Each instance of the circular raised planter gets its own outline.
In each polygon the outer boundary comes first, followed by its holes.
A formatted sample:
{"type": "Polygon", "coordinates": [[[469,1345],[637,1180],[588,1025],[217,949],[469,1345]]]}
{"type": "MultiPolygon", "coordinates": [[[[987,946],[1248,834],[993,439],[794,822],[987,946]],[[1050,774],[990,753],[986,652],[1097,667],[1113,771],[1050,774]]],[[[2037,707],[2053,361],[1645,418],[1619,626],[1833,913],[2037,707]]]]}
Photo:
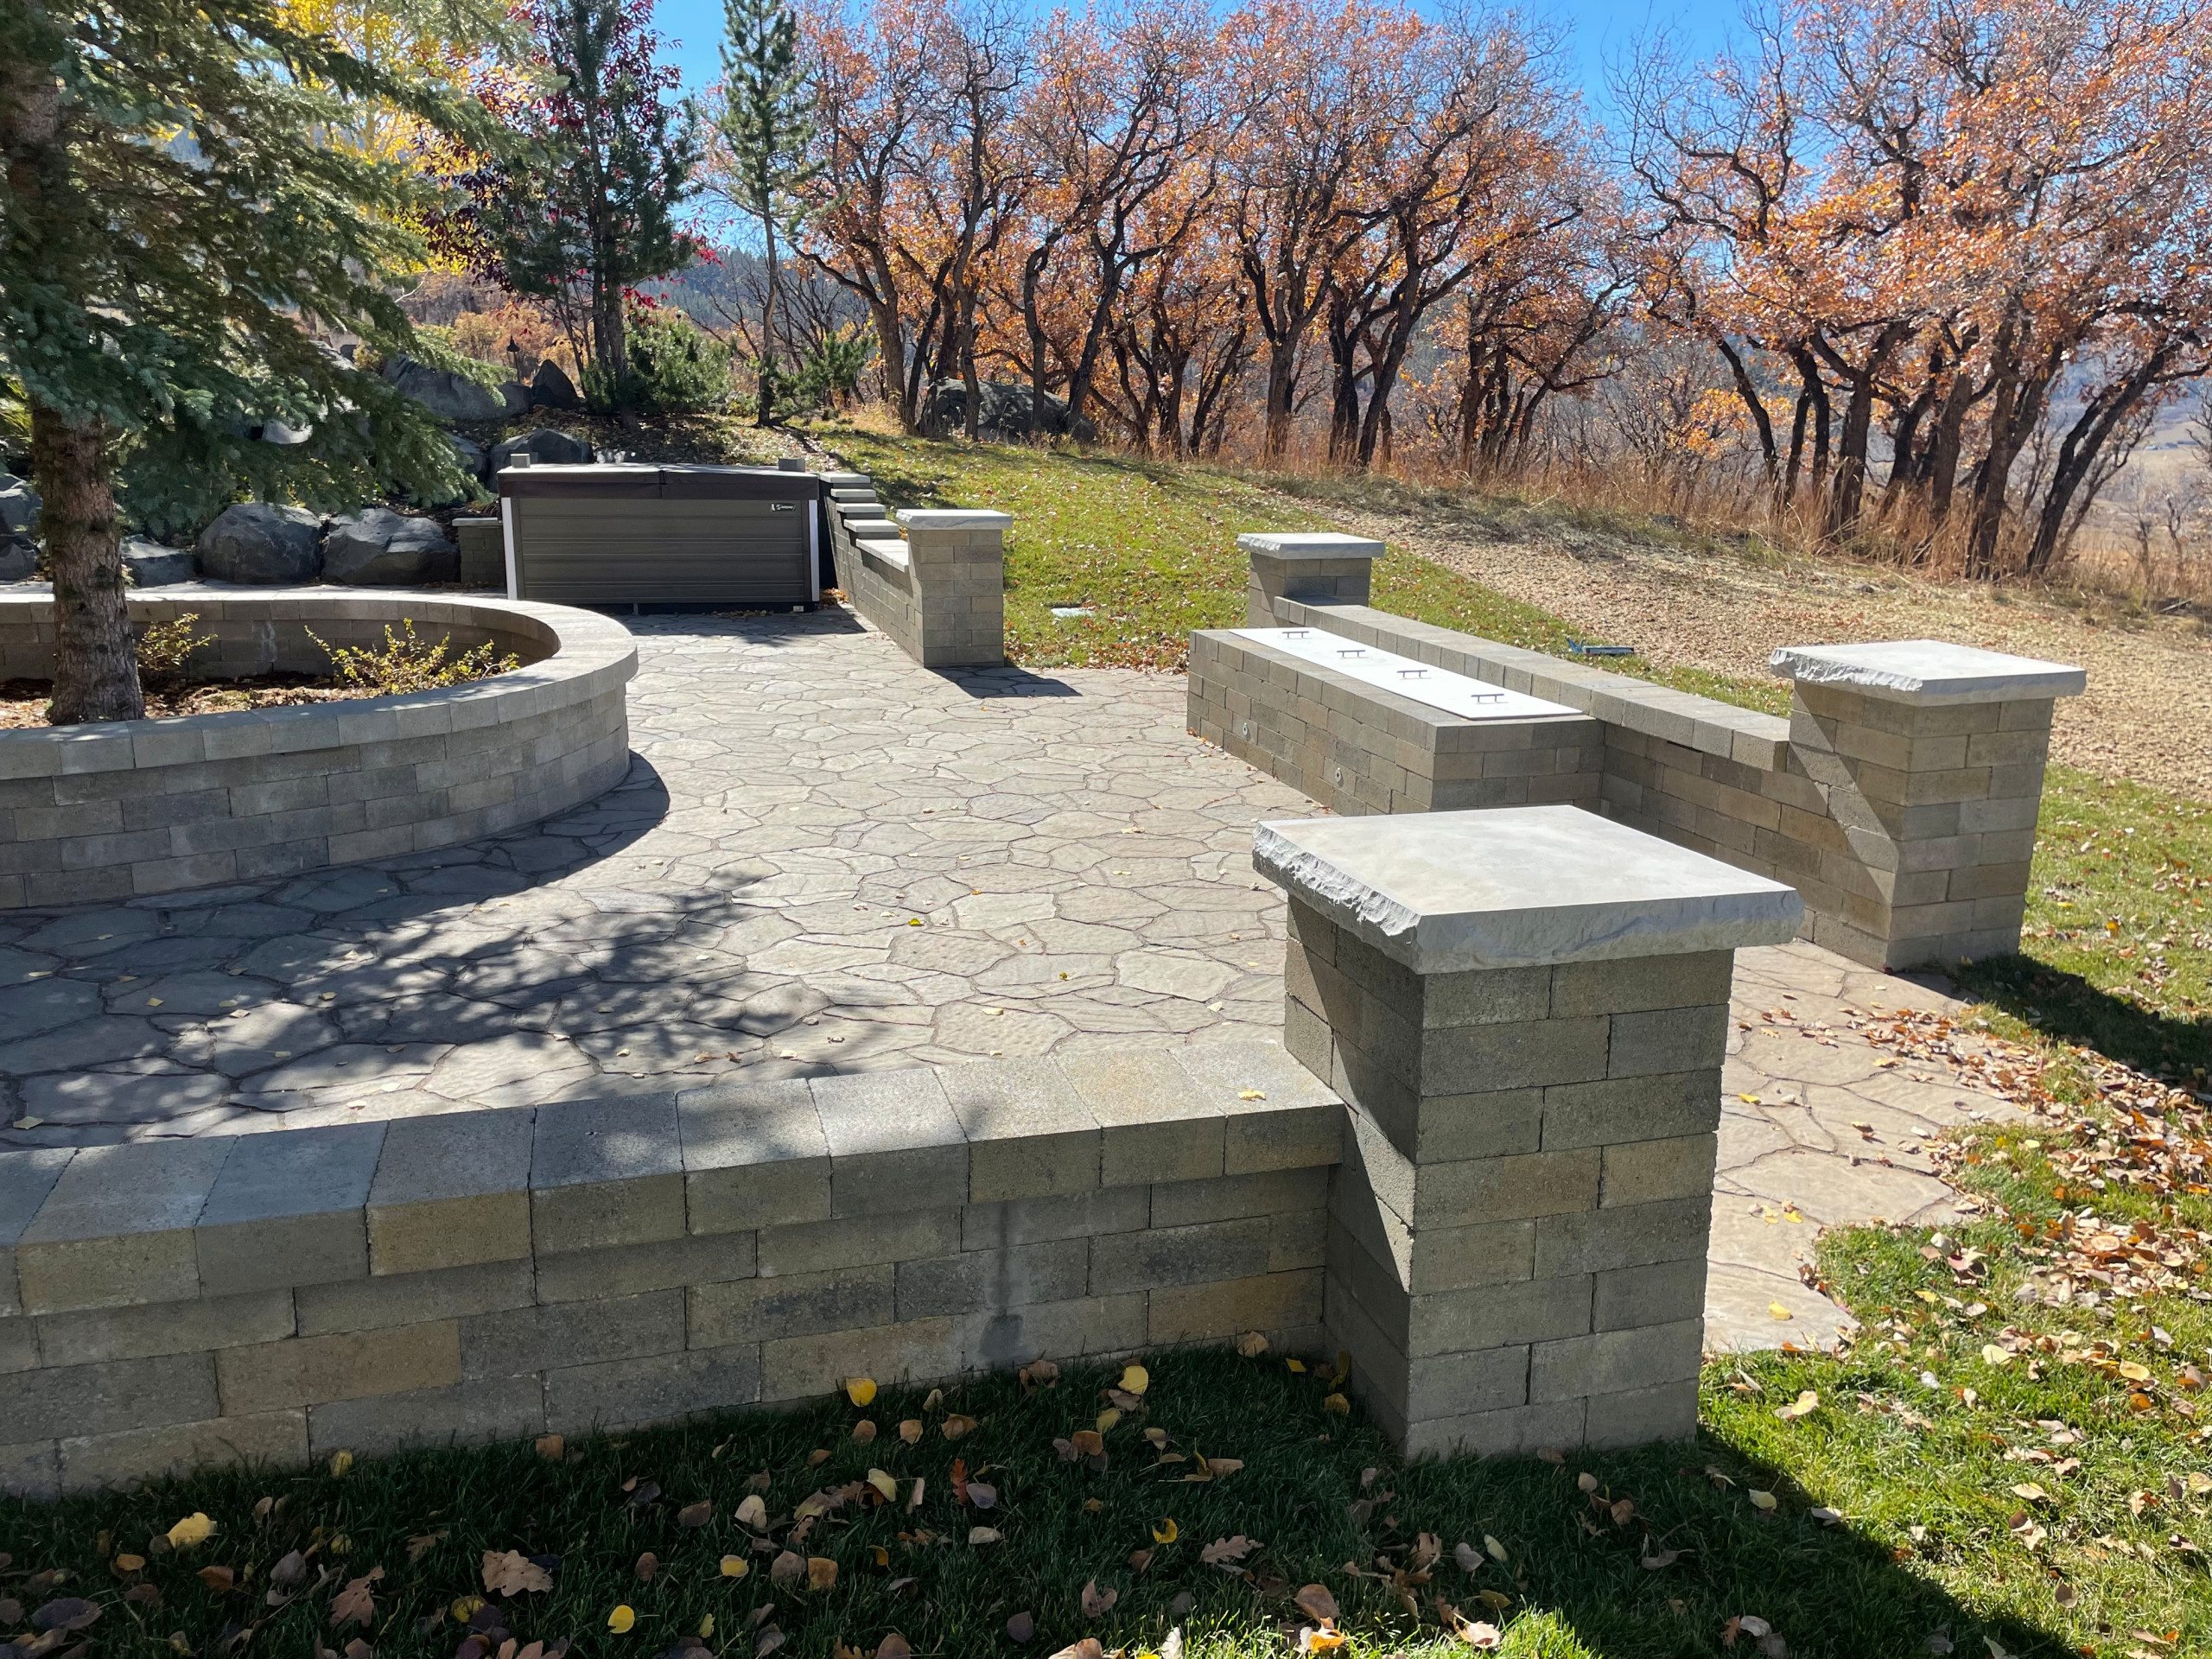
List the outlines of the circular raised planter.
{"type": "MultiPolygon", "coordinates": [[[[0,730],[0,909],[126,899],[406,855],[512,830],[587,801],[618,783],[629,767],[626,690],[638,666],[634,642],[620,624],[577,608],[490,598],[410,596],[320,588],[170,588],[129,600],[133,623],[161,622],[190,612],[217,643],[194,663],[219,678],[328,667],[309,630],[339,646],[372,644],[408,618],[432,641],[449,633],[456,651],[486,641],[524,659],[519,670],[450,688],[409,695],[67,728],[0,730]]],[[[50,677],[54,633],[49,595],[0,595],[0,678],[50,677]]]]}

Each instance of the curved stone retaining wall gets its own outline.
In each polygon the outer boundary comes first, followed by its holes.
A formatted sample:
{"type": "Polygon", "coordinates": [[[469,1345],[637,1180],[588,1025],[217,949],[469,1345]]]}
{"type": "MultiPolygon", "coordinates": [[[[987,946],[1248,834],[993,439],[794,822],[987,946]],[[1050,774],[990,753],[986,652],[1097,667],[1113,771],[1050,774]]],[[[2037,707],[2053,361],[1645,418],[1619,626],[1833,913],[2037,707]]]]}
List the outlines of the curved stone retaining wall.
{"type": "MultiPolygon", "coordinates": [[[[465,685],[405,696],[137,721],[0,731],[0,909],[124,899],[409,854],[511,830],[592,798],[620,780],[628,767],[626,687],[638,665],[632,640],[620,625],[578,609],[518,601],[343,594],[323,589],[173,590],[130,601],[133,622],[160,622],[189,612],[219,642],[194,663],[226,677],[327,665],[308,629],[335,645],[371,643],[407,618],[431,640],[450,634],[457,649],[486,641],[525,660],[518,671],[465,685]]],[[[43,594],[0,598],[0,678],[48,677],[52,659],[51,600],[43,594]]]]}

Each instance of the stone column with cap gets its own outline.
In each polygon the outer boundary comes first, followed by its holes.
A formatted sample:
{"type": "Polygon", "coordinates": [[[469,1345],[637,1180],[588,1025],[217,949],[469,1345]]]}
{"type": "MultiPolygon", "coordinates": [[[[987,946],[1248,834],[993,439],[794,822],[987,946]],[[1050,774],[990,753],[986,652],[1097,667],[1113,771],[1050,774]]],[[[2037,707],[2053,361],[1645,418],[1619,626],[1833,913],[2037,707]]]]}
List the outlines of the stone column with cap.
{"type": "Polygon", "coordinates": [[[1325,1323],[1353,1359],[1357,1388],[1408,1454],[1624,1445],[1686,1437],[1694,1432],[1715,1154],[1733,950],[1790,938],[1802,912],[1795,890],[1569,806],[1266,823],[1255,831],[1255,867],[1289,893],[1286,1046],[1349,1103],[1346,1155],[1332,1178],[1325,1282],[1325,1323]]]}
{"type": "Polygon", "coordinates": [[[1013,522],[1011,515],[990,510],[914,509],[899,512],[897,523],[905,534],[913,591],[919,613],[916,655],[925,667],[997,666],[1004,664],[1004,532],[1013,522]]]}
{"type": "Polygon", "coordinates": [[[2056,699],[2081,694],[2087,682],[2081,668],[1930,639],[1778,649],[1770,665],[1794,681],[1790,756],[1827,799],[1827,825],[1798,813],[1797,840],[1818,850],[1819,868],[1801,873],[1810,894],[1819,884],[1810,937],[1844,955],[1885,969],[1941,966],[2018,950],[2056,699]]]}
{"type": "Polygon", "coordinates": [[[1386,550],[1382,541],[1338,533],[1294,533],[1259,532],[1239,535],[1236,546],[1249,557],[1247,626],[1279,626],[1274,600],[1283,597],[1315,602],[1365,605],[1370,602],[1371,563],[1386,550]]]}

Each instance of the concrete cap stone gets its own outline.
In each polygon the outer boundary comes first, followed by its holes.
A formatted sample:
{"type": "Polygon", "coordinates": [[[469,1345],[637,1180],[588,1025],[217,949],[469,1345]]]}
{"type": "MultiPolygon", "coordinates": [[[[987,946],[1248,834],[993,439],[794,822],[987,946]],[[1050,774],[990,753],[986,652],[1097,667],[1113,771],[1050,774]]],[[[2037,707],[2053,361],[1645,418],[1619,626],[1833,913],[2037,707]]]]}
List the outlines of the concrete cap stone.
{"type": "Polygon", "coordinates": [[[1255,829],[1254,861],[1258,872],[1419,975],[1675,954],[1785,942],[1794,935],[1804,909],[1796,890],[1573,807],[1558,805],[1263,823],[1255,829]]]}
{"type": "Polygon", "coordinates": [[[1960,704],[2077,696],[2086,689],[2086,673],[2079,667],[1936,640],[1921,639],[1846,645],[1783,647],[1774,652],[1769,664],[1777,672],[1805,683],[1834,686],[1875,696],[1930,705],[1960,704]]]}
{"type": "Polygon", "coordinates": [[[1375,558],[1383,556],[1386,543],[1379,540],[1337,532],[1255,532],[1238,535],[1236,544],[1247,555],[1258,554],[1282,560],[1307,560],[1375,558]]]}
{"type": "Polygon", "coordinates": [[[959,509],[909,509],[900,511],[896,516],[898,524],[907,528],[945,530],[996,527],[1003,529],[1014,522],[1011,515],[996,511],[959,509]]]}

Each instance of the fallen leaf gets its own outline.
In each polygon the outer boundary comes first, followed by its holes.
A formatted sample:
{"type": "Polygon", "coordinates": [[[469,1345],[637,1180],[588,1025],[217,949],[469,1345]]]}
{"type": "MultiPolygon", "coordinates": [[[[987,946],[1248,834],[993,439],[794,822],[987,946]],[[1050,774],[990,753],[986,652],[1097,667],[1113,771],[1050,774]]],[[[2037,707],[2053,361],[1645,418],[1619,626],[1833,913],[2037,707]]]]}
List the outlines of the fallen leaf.
{"type": "Polygon", "coordinates": [[[550,1573],[517,1551],[483,1552],[481,1574],[486,1593],[504,1596],[548,1592],[553,1588],[550,1573]]]}
{"type": "Polygon", "coordinates": [[[912,1659],[912,1649],[906,1640],[898,1632],[891,1632],[883,1637],[875,1652],[874,1659],[912,1659]]]}
{"type": "Polygon", "coordinates": [[[741,1525],[755,1532],[765,1530],[766,1526],[766,1513],[764,1500],[757,1494],[749,1494],[740,1503],[734,1513],[734,1519],[741,1525]]]}
{"type": "Polygon", "coordinates": [[[983,1526],[971,1527],[969,1535],[969,1541],[971,1546],[982,1546],[998,1543],[1002,1541],[1002,1535],[997,1529],[983,1526]]]}
{"type": "Polygon", "coordinates": [[[1770,1300],[1768,1310],[1770,1317],[1777,1321],[1788,1321],[1794,1319],[1793,1313],[1777,1300],[1770,1300]]]}
{"type": "Polygon", "coordinates": [[[925,1484],[924,1478],[917,1477],[913,1481],[906,1507],[910,1513],[919,1509],[924,1500],[925,1484]]]}
{"type": "Polygon", "coordinates": [[[658,1574],[660,1563],[656,1554],[650,1551],[640,1553],[633,1565],[633,1574],[638,1582],[651,1583],[658,1574]]]}
{"type": "Polygon", "coordinates": [[[901,1440],[909,1445],[918,1444],[923,1432],[923,1424],[918,1419],[903,1420],[899,1425],[898,1433],[901,1440]]]}
{"type": "Polygon", "coordinates": [[[868,1484],[876,1491],[887,1503],[896,1500],[897,1484],[896,1479],[880,1468],[870,1468],[865,1478],[868,1484]]]}
{"type": "Polygon", "coordinates": [[[711,1502],[703,1500],[683,1507],[677,1513],[677,1521],[680,1527],[694,1529],[705,1526],[712,1518],[713,1508],[711,1502]]]}
{"type": "Polygon", "coordinates": [[[235,1571],[228,1566],[212,1565],[200,1569],[196,1576],[215,1593],[227,1593],[235,1585],[235,1571]]]}
{"type": "Polygon", "coordinates": [[[1672,1565],[1681,1557],[1682,1551],[1657,1546],[1648,1539],[1646,1548],[1640,1557],[1640,1565],[1647,1571],[1660,1571],[1672,1565]]]}
{"type": "Polygon", "coordinates": [[[1010,1640],[1018,1644],[1025,1644],[1034,1637],[1035,1629],[1034,1618],[1029,1611],[1017,1611],[1006,1622],[1006,1632],[1010,1640]]]}
{"type": "Polygon", "coordinates": [[[1070,1443],[1075,1452],[1082,1456],[1096,1457],[1104,1454],[1103,1435],[1096,1429],[1076,1430],[1070,1439],[1070,1443]]]}
{"type": "Polygon", "coordinates": [[[944,1438],[948,1440],[957,1440],[972,1433],[977,1425],[974,1418],[955,1413],[947,1416],[941,1427],[944,1438]]]}
{"type": "Polygon", "coordinates": [[[805,1564],[808,1587],[817,1593],[834,1588],[838,1577],[839,1565],[834,1559],[813,1556],[808,1558],[805,1564]]]}
{"type": "Polygon", "coordinates": [[[721,1575],[727,1578],[741,1579],[748,1576],[751,1569],[749,1563],[744,1556],[736,1554],[727,1554],[721,1557],[719,1564],[721,1575]]]}
{"type": "Polygon", "coordinates": [[[354,1456],[350,1451],[341,1450],[334,1453],[328,1460],[329,1473],[334,1478],[342,1478],[349,1472],[354,1465],[354,1456]]]}
{"type": "Polygon", "coordinates": [[[1040,1358],[1018,1370],[1018,1378],[1026,1389],[1033,1389],[1049,1388],[1056,1384],[1061,1376],[1058,1365],[1048,1359],[1040,1358]]]}
{"type": "Polygon", "coordinates": [[[1348,1398],[1341,1392],[1333,1392],[1325,1396],[1322,1403],[1325,1410],[1336,1414],[1348,1414],[1350,1408],[1348,1398]]]}
{"type": "Polygon", "coordinates": [[[1845,1518],[1840,1510],[1826,1507],[1815,1507],[1808,1511],[1810,1517],[1821,1525],[1833,1527],[1840,1525],[1845,1518]]]}
{"type": "Polygon", "coordinates": [[[442,1529],[435,1531],[408,1537],[406,1547],[410,1565],[419,1564],[423,1556],[448,1536],[448,1529],[442,1529]]]}
{"type": "Polygon", "coordinates": [[[1243,1572],[1242,1567],[1236,1566],[1256,1547],[1255,1541],[1243,1534],[1214,1541],[1202,1548],[1200,1557],[1202,1563],[1222,1567],[1233,1573],[1243,1572]]]}
{"type": "Polygon", "coordinates": [[[772,1583],[780,1586],[796,1583],[805,1575],[806,1565],[804,1558],[790,1550],[780,1552],[771,1566],[770,1575],[772,1583]]]}
{"type": "Polygon", "coordinates": [[[1149,1372],[1141,1365],[1131,1364],[1125,1369],[1119,1383],[1120,1388],[1126,1392],[1139,1396],[1145,1395],[1149,1386],[1149,1372]]]}
{"type": "Polygon", "coordinates": [[[1508,1552],[1504,1546],[1492,1535],[1484,1533],[1483,1541],[1485,1550],[1493,1560],[1502,1563],[1508,1561],[1510,1558],[1508,1552]]]}
{"type": "Polygon", "coordinates": [[[1294,1597],[1294,1605],[1313,1619],[1333,1621],[1339,1616],[1339,1609],[1333,1595],[1325,1586],[1317,1583],[1309,1583],[1300,1589],[1294,1597]]]}
{"type": "Polygon", "coordinates": [[[172,1548],[183,1548],[194,1547],[206,1541],[215,1531],[215,1525],[205,1513],[194,1512],[174,1524],[166,1534],[167,1541],[172,1548]]]}
{"type": "Polygon", "coordinates": [[[1754,1508],[1763,1513],[1771,1513],[1777,1509],[1777,1500],[1772,1493],[1756,1490],[1747,1491],[1749,1499],[1754,1508]]]}
{"type": "Polygon", "coordinates": [[[987,1510],[995,1507],[998,1498],[997,1488],[984,1483],[970,1480],[966,1484],[966,1497],[968,1502],[979,1510],[987,1510]]]}
{"type": "Polygon", "coordinates": [[[1086,1637],[1056,1652],[1050,1659],[1104,1659],[1104,1652],[1099,1641],[1092,1637],[1086,1637]]]}
{"type": "Polygon", "coordinates": [[[1174,1542],[1179,1535],[1179,1528],[1173,1517],[1167,1517],[1158,1526],[1152,1529],[1152,1535],[1155,1543],[1165,1546],[1174,1542]]]}
{"type": "Polygon", "coordinates": [[[634,1610],[626,1605],[618,1605],[612,1611],[607,1618],[607,1627],[611,1633],[618,1635],[626,1634],[635,1625],[636,1617],[634,1610]]]}
{"type": "Polygon", "coordinates": [[[1269,1340],[1263,1332],[1251,1330],[1240,1335],[1236,1343],[1236,1351],[1242,1357],[1248,1359],[1256,1358],[1268,1351],[1269,1340]]]}
{"type": "Polygon", "coordinates": [[[565,1439],[560,1433],[550,1433],[537,1438],[534,1442],[534,1449],[538,1456],[549,1461],[558,1462],[563,1459],[565,1452],[565,1439]]]}
{"type": "Polygon", "coordinates": [[[1118,1601],[1119,1591],[1110,1588],[1102,1591],[1094,1579],[1086,1582],[1080,1597],[1081,1608],[1086,1618],[1095,1620],[1103,1617],[1118,1601]]]}
{"type": "Polygon", "coordinates": [[[1775,1415],[1785,1421],[1796,1421],[1810,1414],[1819,1408],[1820,1399],[1817,1391],[1808,1389],[1801,1391],[1790,1404],[1775,1408],[1775,1415]]]}
{"type": "Polygon", "coordinates": [[[32,1626],[41,1632],[53,1633],[73,1632],[88,1627],[101,1617],[101,1609],[94,1602],[80,1598],[63,1598],[43,1604],[29,1617],[32,1626]]]}
{"type": "Polygon", "coordinates": [[[847,1379],[843,1386],[847,1396],[855,1407],[865,1408],[874,1401],[877,1393],[877,1386],[873,1379],[863,1376],[847,1379]]]}
{"type": "Polygon", "coordinates": [[[378,1567],[359,1578],[349,1581],[340,1593],[333,1599],[329,1623],[334,1629],[351,1621],[365,1628],[372,1624],[374,1615],[372,1586],[384,1577],[384,1570],[378,1567]]]}

